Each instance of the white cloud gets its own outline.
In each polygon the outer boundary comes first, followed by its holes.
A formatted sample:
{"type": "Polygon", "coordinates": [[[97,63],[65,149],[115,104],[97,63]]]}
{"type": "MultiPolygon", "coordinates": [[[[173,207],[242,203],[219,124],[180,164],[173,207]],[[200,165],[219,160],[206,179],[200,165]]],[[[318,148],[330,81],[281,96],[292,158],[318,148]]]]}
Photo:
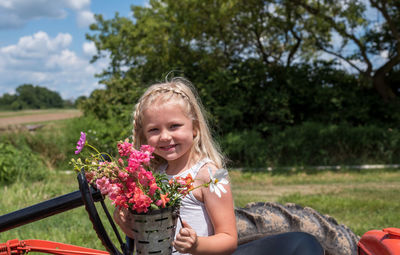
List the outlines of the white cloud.
{"type": "MultiPolygon", "coordinates": [[[[80,57],[73,51],[68,48],[72,41],[72,35],[59,33],[56,37],[50,37],[46,32],[38,32],[33,35],[20,38],[17,44],[7,46],[0,48],[0,71],[1,83],[0,88],[2,93],[10,92],[10,87],[14,89],[20,85],[25,83],[29,83],[35,85],[44,86],[52,90],[59,92],[63,98],[75,98],[81,95],[89,95],[93,89],[100,88],[94,76],[95,73],[99,73],[107,64],[106,60],[99,61],[93,64],[89,64],[89,57],[80,57]]],[[[87,54],[93,51],[93,45],[86,43],[84,47],[87,54]]]]}
{"type": "Polygon", "coordinates": [[[83,51],[83,52],[86,56],[90,57],[94,56],[97,52],[97,50],[94,42],[85,42],[82,47],[83,51]]]}
{"type": "Polygon", "coordinates": [[[79,71],[79,69],[87,63],[85,60],[81,59],[73,52],[67,49],[64,49],[59,53],[49,56],[45,62],[45,67],[49,69],[55,69],[66,71],[79,71]]]}
{"type": "Polygon", "coordinates": [[[68,14],[68,9],[70,9],[77,12],[77,20],[78,24],[88,24],[84,22],[90,21],[88,9],[90,5],[90,0],[0,0],[0,29],[6,29],[22,27],[31,20],[42,18],[49,18],[64,19],[68,14]]]}
{"type": "Polygon", "coordinates": [[[92,12],[88,11],[81,11],[77,13],[77,22],[79,27],[89,27],[92,23],[96,23],[95,22],[94,14],[92,12]]]}
{"type": "Polygon", "coordinates": [[[6,8],[10,8],[12,5],[12,1],[10,0],[2,0],[4,1],[0,1],[0,7],[6,8]]]}
{"type": "Polygon", "coordinates": [[[77,10],[81,10],[89,6],[90,4],[90,0],[64,0],[65,4],[70,8],[77,10]]]}
{"type": "Polygon", "coordinates": [[[57,54],[71,44],[72,40],[72,35],[60,33],[54,38],[50,38],[45,32],[39,31],[33,35],[20,38],[17,44],[0,48],[0,64],[3,68],[19,70],[21,67],[30,68],[33,70],[40,68],[44,65],[48,58],[55,54],[57,54]]]}

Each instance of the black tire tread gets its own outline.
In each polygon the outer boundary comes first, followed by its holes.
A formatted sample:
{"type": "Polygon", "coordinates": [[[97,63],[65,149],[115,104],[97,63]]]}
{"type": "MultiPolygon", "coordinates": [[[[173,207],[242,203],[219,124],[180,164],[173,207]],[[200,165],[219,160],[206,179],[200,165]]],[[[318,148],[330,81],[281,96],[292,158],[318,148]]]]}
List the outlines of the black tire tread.
{"type": "Polygon", "coordinates": [[[268,202],[255,202],[247,204],[244,208],[235,208],[236,219],[238,232],[238,245],[266,236],[289,232],[294,232],[299,231],[308,233],[314,235],[324,248],[326,255],[357,255],[357,245],[359,237],[352,232],[347,226],[340,224],[332,217],[328,215],[323,215],[312,208],[308,207],[303,207],[293,203],[288,203],[284,205],[278,203],[268,202]]]}

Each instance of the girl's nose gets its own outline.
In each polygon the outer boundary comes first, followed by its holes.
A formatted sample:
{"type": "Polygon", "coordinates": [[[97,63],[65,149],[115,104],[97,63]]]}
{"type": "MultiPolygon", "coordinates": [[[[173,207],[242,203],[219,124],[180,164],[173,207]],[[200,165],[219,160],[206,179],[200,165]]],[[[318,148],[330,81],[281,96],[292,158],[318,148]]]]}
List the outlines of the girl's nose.
{"type": "Polygon", "coordinates": [[[160,140],[162,141],[166,141],[171,139],[171,137],[168,131],[162,131],[160,135],[160,140]]]}

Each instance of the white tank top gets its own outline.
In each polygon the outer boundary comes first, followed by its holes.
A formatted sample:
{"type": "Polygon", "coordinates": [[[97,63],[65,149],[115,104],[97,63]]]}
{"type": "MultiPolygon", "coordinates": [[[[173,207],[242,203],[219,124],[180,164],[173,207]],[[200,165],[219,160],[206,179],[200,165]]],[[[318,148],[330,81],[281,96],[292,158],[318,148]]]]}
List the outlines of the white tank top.
{"type": "MultiPolygon", "coordinates": [[[[180,210],[180,214],[181,218],[187,222],[196,232],[197,236],[209,236],[214,234],[214,230],[210,219],[206,209],[204,203],[196,199],[191,192],[183,198],[181,204],[180,210]]],[[[176,177],[186,177],[190,173],[194,180],[201,168],[201,167],[208,163],[212,161],[206,157],[195,164],[195,165],[188,169],[176,175],[167,175],[169,179],[176,177]]],[[[180,222],[178,219],[176,231],[176,235],[182,227],[180,222]]],[[[167,166],[166,164],[160,169],[163,174],[167,166]]],[[[175,251],[173,254],[181,254],[175,251]]]]}

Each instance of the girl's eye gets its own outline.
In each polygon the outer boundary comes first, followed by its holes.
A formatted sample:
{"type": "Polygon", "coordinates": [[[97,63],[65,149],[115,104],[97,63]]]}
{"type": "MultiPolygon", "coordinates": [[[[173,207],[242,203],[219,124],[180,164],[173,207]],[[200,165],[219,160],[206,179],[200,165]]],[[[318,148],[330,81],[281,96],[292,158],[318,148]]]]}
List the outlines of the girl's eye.
{"type": "Polygon", "coordinates": [[[156,132],[157,130],[157,128],[151,128],[153,129],[149,129],[148,132],[156,132]]]}
{"type": "Polygon", "coordinates": [[[178,128],[183,125],[179,124],[174,124],[170,126],[172,127],[170,128],[174,129],[178,128]]]}

